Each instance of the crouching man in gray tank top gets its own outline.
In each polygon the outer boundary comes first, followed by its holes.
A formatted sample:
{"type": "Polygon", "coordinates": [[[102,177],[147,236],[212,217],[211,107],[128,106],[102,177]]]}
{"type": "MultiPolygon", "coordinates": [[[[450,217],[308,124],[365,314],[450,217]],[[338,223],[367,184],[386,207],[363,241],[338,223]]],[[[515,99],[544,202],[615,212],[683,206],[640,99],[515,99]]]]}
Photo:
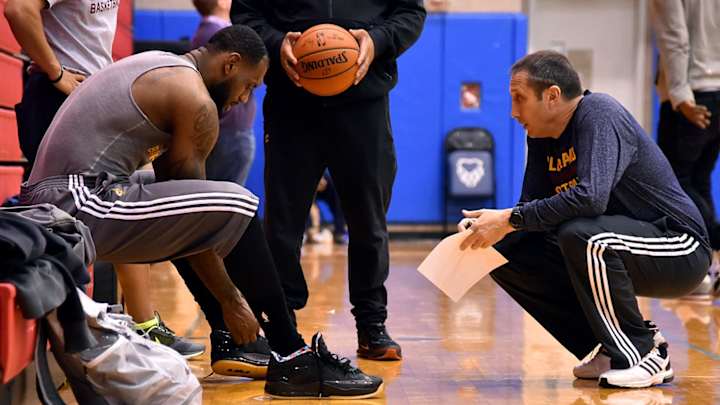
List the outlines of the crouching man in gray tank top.
{"type": "Polygon", "coordinates": [[[57,113],[42,142],[28,182],[22,187],[22,204],[52,203],[84,222],[91,230],[99,259],[117,263],[150,263],[172,260],[211,325],[211,363],[216,373],[267,378],[265,389],[270,395],[281,397],[339,396],[348,398],[369,397],[382,391],[382,379],[364,374],[328,350],[318,333],[308,347],[291,320],[285,299],[259,220],[255,216],[259,199],[238,184],[205,180],[205,160],[218,138],[218,113],[248,99],[256,86],[260,84],[268,67],[267,51],[255,31],[243,26],[230,26],[213,35],[207,46],[181,56],[160,52],[148,52],[129,57],[94,74],[70,96],[57,113]],[[249,355],[241,345],[254,341],[261,325],[273,352],[268,364],[249,355]],[[135,173],[140,167],[152,161],[154,175],[135,173]]]}

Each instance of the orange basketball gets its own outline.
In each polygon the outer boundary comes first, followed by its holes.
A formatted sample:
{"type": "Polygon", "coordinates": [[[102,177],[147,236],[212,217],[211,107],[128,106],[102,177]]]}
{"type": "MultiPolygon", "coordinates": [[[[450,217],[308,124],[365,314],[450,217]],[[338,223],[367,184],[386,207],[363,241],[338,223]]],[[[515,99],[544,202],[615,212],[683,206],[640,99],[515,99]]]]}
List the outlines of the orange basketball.
{"type": "Polygon", "coordinates": [[[294,45],[293,52],[298,61],[296,69],[300,77],[299,81],[306,90],[316,95],[323,96],[330,96],[340,94],[352,85],[358,68],[357,61],[359,54],[359,45],[353,36],[346,30],[341,27],[330,24],[321,24],[306,30],[294,45]]]}

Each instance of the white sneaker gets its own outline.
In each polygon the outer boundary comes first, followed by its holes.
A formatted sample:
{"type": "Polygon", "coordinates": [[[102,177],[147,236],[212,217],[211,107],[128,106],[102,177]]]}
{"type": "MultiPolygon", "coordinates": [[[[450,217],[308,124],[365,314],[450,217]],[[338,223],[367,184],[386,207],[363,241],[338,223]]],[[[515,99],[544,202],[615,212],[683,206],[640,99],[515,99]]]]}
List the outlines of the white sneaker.
{"type": "Polygon", "coordinates": [[[665,383],[672,381],[674,377],[666,347],[654,348],[646,355],[641,360],[637,365],[626,369],[613,369],[601,374],[599,378],[599,385],[603,387],[643,388],[665,383]]]}
{"type": "MultiPolygon", "coordinates": [[[[599,344],[581,363],[573,369],[573,374],[576,378],[583,379],[598,379],[600,375],[607,371],[611,370],[611,360],[604,348],[599,344]]],[[[649,320],[644,321],[647,328],[654,332],[653,338],[655,347],[659,347],[663,346],[667,349],[668,344],[664,337],[659,330],[653,321],[649,320]]]]}

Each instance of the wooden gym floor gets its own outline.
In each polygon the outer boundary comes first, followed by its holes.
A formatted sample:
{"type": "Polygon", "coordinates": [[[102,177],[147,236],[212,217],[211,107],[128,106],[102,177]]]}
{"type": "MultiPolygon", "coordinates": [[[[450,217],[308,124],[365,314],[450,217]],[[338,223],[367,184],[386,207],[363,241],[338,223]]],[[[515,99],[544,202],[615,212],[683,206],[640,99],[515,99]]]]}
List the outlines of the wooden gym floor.
{"type": "MultiPolygon", "coordinates": [[[[656,320],[670,344],[670,355],[676,377],[674,382],[666,386],[642,390],[599,389],[594,381],[575,381],[570,372],[577,361],[516,304],[488,277],[475,286],[461,302],[454,304],[416,272],[416,267],[434,245],[435,241],[391,242],[391,270],[388,283],[389,297],[389,332],[402,346],[405,359],[401,362],[376,362],[357,360],[355,329],[348,302],[346,249],[325,245],[310,245],[305,248],[303,264],[311,292],[308,307],[297,314],[301,332],[308,340],[316,330],[322,330],[331,351],[350,358],[366,372],[382,376],[386,383],[386,395],[377,399],[351,401],[356,404],[494,404],[560,404],[564,405],[619,404],[720,404],[720,306],[691,302],[641,299],[641,308],[647,318],[656,320]]],[[[197,318],[198,308],[176,272],[154,269],[152,298],[166,323],[178,333],[187,331],[192,338],[209,345],[209,329],[203,318],[197,318]]],[[[209,352],[190,362],[191,369],[204,385],[204,404],[255,404],[271,400],[263,395],[263,382],[211,375],[209,352]]],[[[346,401],[276,401],[272,404],[332,403],[338,405],[346,401]]]]}

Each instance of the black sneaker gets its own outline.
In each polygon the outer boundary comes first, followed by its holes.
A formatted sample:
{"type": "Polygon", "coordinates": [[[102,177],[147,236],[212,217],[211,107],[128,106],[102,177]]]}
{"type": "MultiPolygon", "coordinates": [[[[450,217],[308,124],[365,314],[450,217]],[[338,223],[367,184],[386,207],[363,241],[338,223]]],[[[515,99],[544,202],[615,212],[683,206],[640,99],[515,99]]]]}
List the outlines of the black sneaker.
{"type": "Polygon", "coordinates": [[[339,357],[335,354],[329,352],[320,333],[316,333],[312,340],[312,347],[305,352],[291,359],[280,362],[273,356],[270,361],[265,389],[266,393],[275,398],[290,399],[312,399],[328,397],[333,397],[339,399],[356,399],[369,398],[381,394],[384,388],[382,378],[366,375],[360,370],[352,366],[349,359],[339,357]]]}
{"type": "Polygon", "coordinates": [[[402,359],[401,347],[389,335],[384,324],[372,324],[358,328],[358,343],[357,356],[372,360],[378,360],[393,361],[402,359]]]}
{"type": "Polygon", "coordinates": [[[255,342],[244,345],[239,345],[234,342],[230,333],[222,330],[213,330],[210,337],[212,346],[211,357],[211,365],[212,369],[215,373],[223,375],[245,377],[255,379],[264,379],[267,373],[268,366],[271,356],[270,348],[266,338],[259,336],[255,342]]]}
{"type": "Polygon", "coordinates": [[[169,347],[173,349],[187,359],[193,358],[199,356],[205,352],[205,346],[202,344],[194,343],[177,336],[174,331],[165,325],[156,311],[155,318],[157,322],[151,326],[146,328],[137,327],[136,332],[146,338],[169,347]]]}

